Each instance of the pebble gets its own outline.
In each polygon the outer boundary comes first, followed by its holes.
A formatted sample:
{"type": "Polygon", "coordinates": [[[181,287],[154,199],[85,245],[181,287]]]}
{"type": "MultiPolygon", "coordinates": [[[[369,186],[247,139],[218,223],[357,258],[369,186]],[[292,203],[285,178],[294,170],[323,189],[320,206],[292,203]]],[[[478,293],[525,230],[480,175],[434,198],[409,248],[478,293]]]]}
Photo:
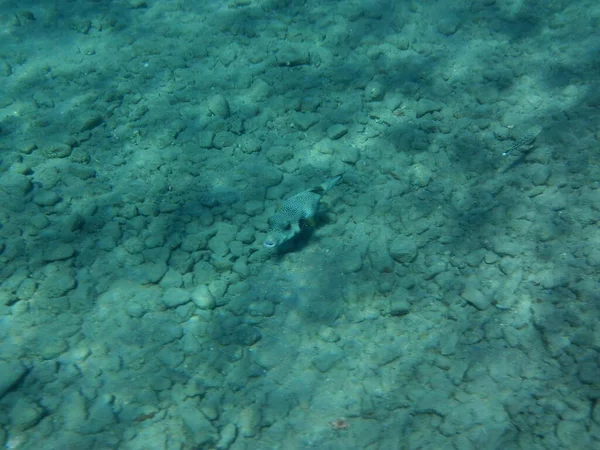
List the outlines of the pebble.
{"type": "Polygon", "coordinates": [[[305,65],[310,63],[310,53],[306,50],[297,46],[288,45],[281,48],[279,52],[276,55],[277,63],[281,66],[292,67],[301,65],[305,65]]]}
{"type": "Polygon", "coordinates": [[[11,427],[16,431],[23,431],[32,427],[38,423],[43,416],[43,409],[24,396],[18,396],[12,408],[8,416],[11,420],[11,427]]]}
{"type": "Polygon", "coordinates": [[[447,18],[440,20],[437,24],[437,28],[440,33],[446,36],[452,35],[458,30],[459,26],[459,21],[454,18],[447,18]]]}
{"type": "Polygon", "coordinates": [[[226,100],[224,96],[220,94],[216,94],[209,98],[207,105],[210,112],[216,116],[223,118],[228,118],[230,115],[230,109],[228,101],[226,100]]]}
{"type": "Polygon", "coordinates": [[[4,396],[4,394],[11,390],[27,373],[27,369],[22,365],[20,361],[10,360],[11,361],[0,360],[0,372],[2,375],[0,378],[0,398],[4,396]]]}
{"type": "Polygon", "coordinates": [[[318,114],[309,112],[307,113],[296,113],[293,117],[293,122],[295,127],[301,131],[305,131],[318,122],[320,118],[318,114]]]}
{"type": "Polygon", "coordinates": [[[425,99],[417,101],[416,110],[416,118],[420,118],[427,114],[439,111],[443,108],[443,105],[440,103],[425,99]]]}
{"type": "Polygon", "coordinates": [[[360,156],[360,153],[357,147],[351,146],[345,146],[339,153],[340,160],[346,163],[351,164],[355,164],[358,160],[360,156]]]}
{"type": "Polygon", "coordinates": [[[66,157],[70,156],[72,149],[69,145],[60,143],[56,143],[49,145],[43,149],[43,153],[47,158],[54,159],[66,158],[66,157]]]}
{"type": "Polygon", "coordinates": [[[376,81],[372,81],[366,85],[365,90],[365,96],[368,101],[379,101],[383,99],[385,95],[385,90],[382,84],[376,81]]]}
{"type": "Polygon", "coordinates": [[[82,132],[91,130],[95,128],[104,122],[103,117],[99,113],[95,112],[90,112],[86,114],[79,118],[79,125],[77,131],[82,132]]]}
{"type": "Polygon", "coordinates": [[[191,435],[196,446],[200,447],[209,446],[210,443],[215,441],[217,436],[216,430],[210,421],[202,413],[198,406],[198,402],[196,398],[188,398],[181,403],[178,407],[179,412],[179,416],[183,421],[191,435]]]}
{"type": "Polygon", "coordinates": [[[395,260],[400,263],[408,263],[413,261],[417,257],[418,251],[417,246],[413,240],[408,238],[399,238],[394,239],[390,244],[389,249],[390,256],[395,260]]]}
{"type": "Polygon", "coordinates": [[[191,299],[195,305],[199,308],[203,310],[210,310],[214,309],[216,304],[215,300],[213,296],[209,290],[208,286],[204,285],[200,285],[193,290],[191,295],[191,299]]]}
{"type": "Polygon", "coordinates": [[[327,135],[330,139],[335,140],[336,140],[347,134],[348,130],[348,129],[345,125],[339,124],[334,124],[327,129],[327,135]]]}
{"type": "Polygon", "coordinates": [[[189,292],[181,288],[177,288],[173,287],[166,290],[163,296],[163,301],[168,308],[174,308],[181,305],[188,303],[191,299],[189,292]]]}
{"type": "Polygon", "coordinates": [[[352,249],[344,254],[344,257],[340,263],[340,268],[343,273],[353,273],[357,272],[361,269],[363,265],[362,260],[362,252],[358,249],[352,249]]]}
{"type": "Polygon", "coordinates": [[[221,429],[220,438],[215,447],[219,450],[223,449],[224,450],[229,449],[231,445],[235,440],[237,435],[237,428],[233,423],[228,423],[221,429]]]}
{"type": "Polygon", "coordinates": [[[71,245],[67,243],[59,244],[46,249],[43,252],[43,259],[48,262],[55,261],[65,260],[72,257],[75,253],[75,249],[71,245]]]}
{"type": "Polygon", "coordinates": [[[61,297],[76,287],[76,281],[72,275],[67,271],[60,271],[47,276],[41,283],[39,289],[40,295],[47,298],[56,298],[61,297]]]}
{"type": "Polygon", "coordinates": [[[33,202],[37,205],[46,207],[55,205],[61,201],[61,197],[57,193],[53,191],[41,191],[34,195],[33,202]]]}
{"type": "Polygon", "coordinates": [[[491,305],[491,301],[489,297],[485,296],[482,292],[473,286],[469,286],[467,285],[460,296],[479,310],[483,310],[487,309],[491,305]]]}

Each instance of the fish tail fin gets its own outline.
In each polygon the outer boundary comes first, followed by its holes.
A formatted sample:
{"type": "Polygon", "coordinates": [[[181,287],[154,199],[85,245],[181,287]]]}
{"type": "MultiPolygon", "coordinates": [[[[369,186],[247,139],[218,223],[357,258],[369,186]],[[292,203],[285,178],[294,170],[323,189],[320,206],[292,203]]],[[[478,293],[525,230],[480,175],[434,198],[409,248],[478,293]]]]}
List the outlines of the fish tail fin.
{"type": "Polygon", "coordinates": [[[329,178],[326,182],[311,189],[309,190],[312,192],[322,196],[329,190],[337,184],[342,177],[342,174],[329,178]]]}
{"type": "Polygon", "coordinates": [[[332,188],[341,180],[342,176],[342,174],[340,174],[330,178],[324,183],[320,186],[323,188],[324,192],[326,192],[332,188]]]}

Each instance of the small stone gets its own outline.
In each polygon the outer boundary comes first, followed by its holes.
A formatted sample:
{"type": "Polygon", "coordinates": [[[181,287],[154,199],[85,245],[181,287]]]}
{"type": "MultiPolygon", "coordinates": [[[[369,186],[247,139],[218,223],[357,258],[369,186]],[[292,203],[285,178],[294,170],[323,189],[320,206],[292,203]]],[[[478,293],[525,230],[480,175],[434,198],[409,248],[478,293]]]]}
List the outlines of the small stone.
{"type": "Polygon", "coordinates": [[[163,301],[165,305],[169,308],[174,308],[181,305],[188,303],[191,299],[189,292],[183,289],[179,288],[168,288],[165,292],[163,296],[163,301]]]}
{"type": "Polygon", "coordinates": [[[339,124],[334,124],[327,129],[327,135],[330,139],[335,140],[336,140],[347,134],[348,130],[348,129],[345,125],[339,124]]]}
{"type": "Polygon", "coordinates": [[[389,250],[390,256],[398,262],[403,263],[407,263],[412,262],[416,258],[418,253],[418,249],[416,244],[413,240],[406,238],[396,238],[390,243],[389,250]]]}
{"type": "Polygon", "coordinates": [[[191,297],[194,304],[199,308],[203,310],[210,310],[214,309],[216,304],[215,300],[213,296],[206,285],[200,285],[192,292],[191,297]]]}
{"type": "Polygon", "coordinates": [[[233,146],[236,140],[236,136],[232,132],[228,131],[221,131],[216,134],[213,138],[212,144],[215,148],[220,149],[233,146]]]}
{"type": "Polygon", "coordinates": [[[459,26],[459,21],[454,18],[446,18],[438,21],[437,27],[438,31],[446,36],[452,35],[458,30],[459,26]]]}
{"type": "Polygon", "coordinates": [[[75,253],[75,249],[71,245],[67,243],[63,243],[49,248],[43,251],[43,257],[44,261],[56,261],[65,260],[72,257],[75,253]]]}
{"type": "Polygon", "coordinates": [[[251,346],[260,340],[262,336],[258,328],[252,326],[244,325],[240,325],[235,331],[235,340],[238,344],[247,346],[251,346]]]}
{"type": "Polygon", "coordinates": [[[212,146],[213,141],[214,137],[214,133],[213,132],[209,130],[205,130],[198,133],[198,146],[202,148],[211,148],[212,146]]]}
{"type": "Polygon", "coordinates": [[[60,202],[61,198],[56,192],[52,191],[42,191],[36,194],[35,194],[33,198],[33,202],[39,206],[53,206],[60,202]]]}
{"type": "Polygon", "coordinates": [[[8,193],[13,194],[17,196],[22,196],[30,192],[33,186],[31,180],[25,175],[13,172],[8,172],[3,174],[2,183],[3,187],[8,193]]]}
{"type": "Polygon", "coordinates": [[[216,94],[208,99],[208,108],[210,112],[216,116],[223,118],[228,118],[230,115],[230,109],[228,101],[226,100],[224,96],[220,94],[216,94]]]}
{"type": "Polygon", "coordinates": [[[488,308],[491,304],[491,300],[487,297],[479,290],[473,286],[467,286],[462,293],[461,297],[469,303],[476,307],[479,310],[484,310],[488,308]]]}
{"type": "Polygon", "coordinates": [[[322,373],[328,372],[337,362],[343,358],[343,354],[338,350],[335,350],[327,352],[321,353],[314,357],[312,361],[313,364],[318,371],[322,373]]]}
{"type": "Polygon", "coordinates": [[[293,122],[295,127],[301,131],[305,131],[315,124],[319,121],[319,115],[315,113],[296,113],[293,117],[293,122]]]}
{"type": "Polygon", "coordinates": [[[219,442],[218,440],[217,444],[216,449],[229,449],[231,445],[235,440],[237,435],[237,429],[235,425],[231,423],[228,423],[221,429],[219,442]]]}
{"type": "Polygon", "coordinates": [[[351,146],[347,146],[340,151],[339,156],[342,161],[349,164],[355,164],[358,160],[360,156],[360,152],[359,152],[358,148],[351,146]]]}
{"type": "Polygon", "coordinates": [[[410,311],[410,305],[408,301],[409,293],[405,288],[399,288],[389,297],[390,313],[393,316],[402,316],[408,314],[410,311]]]}
{"type": "Polygon", "coordinates": [[[28,372],[21,362],[14,360],[0,360],[0,373],[3,375],[0,378],[0,398],[4,396],[5,393],[9,391],[17,384],[21,381],[21,380],[28,372]]]}
{"type": "Polygon", "coordinates": [[[178,406],[179,414],[187,428],[193,440],[195,448],[206,448],[213,447],[209,444],[216,440],[217,434],[216,430],[212,424],[201,411],[196,398],[187,398],[178,406]]]}
{"type": "Polygon", "coordinates": [[[50,298],[58,298],[63,296],[68,292],[76,287],[76,281],[72,275],[66,271],[54,273],[43,280],[40,285],[39,291],[40,295],[50,298]]]}
{"type": "Polygon", "coordinates": [[[4,60],[0,60],[0,76],[7,77],[11,75],[13,73],[11,65],[5,60],[3,59],[4,60]]]}
{"type": "Polygon", "coordinates": [[[362,254],[358,249],[354,249],[346,253],[344,257],[340,263],[340,268],[343,273],[354,273],[359,271],[362,267],[362,254]]]}
{"type": "Polygon", "coordinates": [[[79,125],[77,131],[82,132],[91,130],[103,123],[104,119],[99,113],[95,112],[90,112],[83,115],[79,120],[79,125]]]}
{"type": "Polygon", "coordinates": [[[44,411],[36,404],[24,396],[18,396],[8,416],[11,418],[11,427],[16,431],[23,431],[32,427],[38,423],[44,415],[44,411]]]}
{"type": "Polygon", "coordinates": [[[298,46],[287,45],[281,48],[276,57],[277,62],[279,66],[293,67],[301,65],[305,65],[310,63],[310,53],[306,50],[298,46]]]}
{"type": "Polygon", "coordinates": [[[227,244],[221,236],[215,236],[209,240],[208,244],[208,248],[213,252],[215,256],[219,257],[223,257],[229,253],[229,248],[227,244]]]}
{"type": "Polygon", "coordinates": [[[425,99],[422,99],[417,103],[416,108],[416,118],[420,118],[427,114],[439,111],[443,108],[443,105],[437,102],[425,99]]]}
{"type": "Polygon", "coordinates": [[[266,156],[268,160],[274,164],[279,165],[289,160],[294,156],[293,149],[290,147],[278,146],[274,146],[267,151],[266,156]]]}
{"type": "Polygon", "coordinates": [[[368,101],[379,101],[383,99],[385,95],[385,90],[382,84],[373,80],[372,82],[368,83],[365,89],[365,96],[368,101]]]}
{"type": "Polygon", "coordinates": [[[56,143],[49,145],[43,149],[43,154],[48,158],[52,159],[56,159],[68,157],[71,153],[72,149],[69,145],[60,143],[56,143]]]}
{"type": "Polygon", "coordinates": [[[238,420],[239,428],[240,433],[245,437],[253,437],[257,435],[260,429],[261,419],[261,413],[260,408],[256,405],[250,405],[242,410],[238,420]]]}

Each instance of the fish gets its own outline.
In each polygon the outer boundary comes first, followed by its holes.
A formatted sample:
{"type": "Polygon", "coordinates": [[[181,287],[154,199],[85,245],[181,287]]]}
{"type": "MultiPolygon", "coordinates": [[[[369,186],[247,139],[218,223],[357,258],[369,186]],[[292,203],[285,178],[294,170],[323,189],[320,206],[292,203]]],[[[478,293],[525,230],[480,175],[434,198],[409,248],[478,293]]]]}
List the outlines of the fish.
{"type": "Polygon", "coordinates": [[[534,126],[527,130],[527,132],[517,139],[509,150],[504,152],[502,156],[508,156],[512,153],[518,151],[523,147],[531,146],[535,141],[537,137],[542,131],[542,127],[538,125],[534,125],[534,126]]]}
{"type": "Polygon", "coordinates": [[[341,180],[342,174],[330,178],[322,184],[294,195],[284,201],[280,209],[268,219],[269,228],[264,243],[265,248],[274,248],[288,241],[298,234],[314,217],[318,211],[319,205],[322,197],[341,180]]]}

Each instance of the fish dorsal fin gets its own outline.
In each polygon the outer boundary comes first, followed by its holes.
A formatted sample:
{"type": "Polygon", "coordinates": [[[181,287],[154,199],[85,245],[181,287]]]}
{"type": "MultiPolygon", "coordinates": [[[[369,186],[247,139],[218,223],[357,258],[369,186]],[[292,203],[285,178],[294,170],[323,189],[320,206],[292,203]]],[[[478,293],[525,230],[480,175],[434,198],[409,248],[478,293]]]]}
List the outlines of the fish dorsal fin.
{"type": "Polygon", "coordinates": [[[325,194],[325,188],[321,185],[314,187],[309,190],[311,192],[321,196],[325,194]]]}

